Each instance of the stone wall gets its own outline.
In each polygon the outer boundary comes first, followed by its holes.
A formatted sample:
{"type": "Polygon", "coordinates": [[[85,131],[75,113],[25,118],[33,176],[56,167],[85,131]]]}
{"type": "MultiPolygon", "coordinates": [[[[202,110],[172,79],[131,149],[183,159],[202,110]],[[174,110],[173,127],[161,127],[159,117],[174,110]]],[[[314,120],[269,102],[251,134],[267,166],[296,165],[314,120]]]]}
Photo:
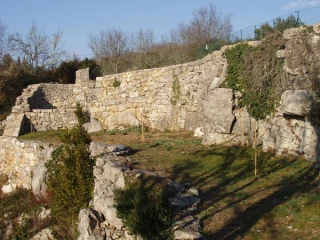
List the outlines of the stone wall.
{"type": "MultiPolygon", "coordinates": [[[[88,69],[78,70],[76,84],[61,85],[57,84],[41,84],[29,86],[17,100],[8,121],[3,136],[17,136],[30,131],[32,122],[34,129],[39,131],[51,129],[56,129],[74,125],[74,118],[71,113],[78,101],[94,120],[100,123],[103,129],[125,128],[131,126],[139,126],[143,118],[144,125],[152,129],[189,131],[201,128],[204,133],[203,144],[239,144],[252,145],[254,132],[258,134],[258,143],[266,143],[265,149],[272,149],[278,152],[297,152],[297,142],[305,142],[300,135],[290,135],[289,130],[293,121],[288,119],[287,114],[279,110],[277,114],[268,117],[266,121],[257,123],[249,115],[245,109],[238,108],[237,101],[239,93],[233,92],[229,89],[219,88],[220,84],[225,80],[227,64],[224,53],[226,49],[233,46],[226,46],[200,60],[189,63],[154,69],[142,70],[98,77],[95,81],[89,81],[88,69]],[[281,131],[275,137],[271,125],[275,125],[281,129],[287,129],[286,134],[281,131]],[[288,134],[295,144],[281,144],[276,139],[287,139],[288,134]],[[115,79],[120,82],[120,86],[114,88],[113,83],[115,79]],[[38,109],[50,109],[53,110],[49,112],[38,109]],[[275,139],[273,145],[271,138],[275,139]]],[[[307,57],[317,59],[320,54],[318,50],[320,40],[319,25],[315,25],[313,32],[303,28],[285,30],[284,35],[285,46],[277,52],[277,57],[284,59],[283,69],[286,73],[286,77],[282,84],[285,90],[310,90],[310,82],[314,76],[310,72],[298,59],[307,57]],[[309,56],[304,49],[305,45],[299,43],[302,38],[308,43],[313,55],[309,56]],[[294,53],[299,50],[299,58],[294,53]]],[[[312,142],[308,143],[306,149],[313,148],[318,139],[318,129],[308,126],[308,114],[307,113],[295,119],[299,126],[306,125],[312,132],[312,142]]],[[[299,150],[299,154],[316,157],[319,151],[299,150]]],[[[248,42],[253,46],[258,46],[261,42],[248,42]]],[[[300,97],[297,95],[292,95],[293,99],[300,97]]]]}
{"type": "Polygon", "coordinates": [[[75,109],[71,108],[71,109],[58,108],[60,109],[33,109],[32,112],[26,112],[25,115],[26,116],[28,120],[25,124],[25,131],[29,130],[29,132],[36,131],[56,130],[58,129],[71,128],[77,125],[77,119],[74,113],[75,109]]]}
{"type": "Polygon", "coordinates": [[[0,174],[8,176],[8,182],[2,187],[2,191],[6,193],[10,192],[16,188],[22,188],[31,189],[32,183],[32,179],[31,177],[34,169],[38,167],[38,165],[43,163],[49,160],[51,156],[53,149],[52,145],[37,141],[26,141],[20,140],[14,137],[0,137],[0,174]]]}
{"type": "MultiPolygon", "coordinates": [[[[90,81],[85,77],[87,69],[81,70],[76,74],[79,78],[75,84],[39,84],[29,86],[17,100],[12,112],[26,115],[28,122],[14,121],[3,135],[10,136],[16,136],[30,131],[30,125],[28,121],[32,122],[37,130],[57,129],[63,126],[70,126],[70,121],[73,121],[72,117],[66,118],[62,116],[65,109],[73,109],[78,101],[89,113],[92,119],[98,119],[104,129],[124,128],[141,124],[142,115],[146,126],[152,129],[188,130],[193,130],[198,127],[202,118],[203,100],[207,98],[212,88],[224,79],[224,74],[227,62],[223,56],[223,51],[217,51],[198,61],[162,68],[143,70],[99,77],[94,81],[90,81]],[[113,87],[114,78],[121,83],[119,87],[113,87]],[[49,115],[47,111],[37,111],[41,109],[52,109],[49,115]],[[54,122],[57,118],[59,122],[59,126],[54,122]]],[[[16,117],[11,115],[11,119],[16,117]]]]}

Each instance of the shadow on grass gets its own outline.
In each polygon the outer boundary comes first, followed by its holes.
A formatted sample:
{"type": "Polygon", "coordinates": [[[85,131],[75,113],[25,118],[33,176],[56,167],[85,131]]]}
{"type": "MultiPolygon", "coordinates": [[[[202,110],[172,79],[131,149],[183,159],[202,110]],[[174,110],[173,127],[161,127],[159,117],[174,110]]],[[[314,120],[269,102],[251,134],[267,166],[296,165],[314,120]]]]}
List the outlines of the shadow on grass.
{"type": "MultiPolygon", "coordinates": [[[[206,237],[208,239],[238,239],[245,235],[261,218],[267,216],[273,209],[289,200],[295,195],[304,193],[313,187],[313,182],[318,175],[318,172],[311,168],[306,167],[290,172],[301,160],[297,159],[286,159],[270,160],[273,154],[267,153],[261,153],[259,171],[259,177],[254,177],[254,173],[253,150],[236,147],[227,147],[222,150],[220,148],[198,151],[188,157],[185,161],[177,163],[173,168],[172,174],[176,180],[184,182],[190,182],[200,189],[201,204],[199,208],[199,213],[206,212],[201,218],[202,221],[208,221],[216,215],[227,209],[232,209],[232,216],[226,217],[224,222],[213,230],[208,231],[206,237]],[[253,201],[248,201],[246,207],[240,204],[248,199],[256,199],[253,201]],[[217,202],[222,206],[214,207],[217,202]],[[269,186],[268,181],[273,183],[269,186]],[[267,192],[267,187],[270,192],[267,192]]],[[[269,222],[271,232],[277,233],[276,225],[269,222]]]]}

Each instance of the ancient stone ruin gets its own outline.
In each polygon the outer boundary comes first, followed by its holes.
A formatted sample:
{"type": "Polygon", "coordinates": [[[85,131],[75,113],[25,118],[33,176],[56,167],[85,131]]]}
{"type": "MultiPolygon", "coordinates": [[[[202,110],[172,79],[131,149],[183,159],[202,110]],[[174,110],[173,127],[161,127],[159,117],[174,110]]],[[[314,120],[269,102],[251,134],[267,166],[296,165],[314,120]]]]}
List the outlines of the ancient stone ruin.
{"type": "MultiPolygon", "coordinates": [[[[236,93],[230,89],[220,88],[221,83],[225,80],[227,65],[225,54],[226,49],[233,46],[226,46],[198,61],[161,68],[142,70],[98,77],[94,80],[89,80],[89,69],[84,69],[77,71],[76,84],[42,84],[30,85],[17,100],[7,121],[3,136],[17,136],[32,131],[40,131],[72,127],[77,123],[73,112],[77,102],[90,113],[91,123],[86,127],[92,131],[102,129],[107,130],[141,125],[142,118],[148,129],[190,131],[203,132],[203,144],[238,144],[243,141],[248,145],[252,143],[254,128],[253,120],[245,110],[238,107],[236,100],[236,93]],[[116,78],[121,84],[114,88],[113,83],[116,78]]],[[[304,70],[304,66],[295,66],[293,70],[289,65],[294,57],[294,44],[306,30],[302,28],[286,30],[283,35],[286,41],[284,50],[278,50],[277,57],[284,59],[283,69],[291,76],[286,84],[287,90],[283,93],[279,107],[276,113],[259,122],[257,127],[258,143],[263,143],[264,150],[274,150],[279,154],[286,154],[303,155],[311,159],[315,159],[319,153],[318,130],[311,125],[307,119],[311,104],[308,77],[304,70]]],[[[314,25],[314,33],[308,35],[311,43],[314,48],[314,54],[319,54],[316,47],[320,38],[318,25],[314,25]]],[[[257,46],[260,42],[248,42],[253,46],[257,46]]]]}
{"type": "MultiPolygon", "coordinates": [[[[200,60],[188,63],[155,69],[142,70],[98,77],[94,80],[89,80],[89,69],[78,70],[76,84],[38,84],[28,86],[18,98],[10,116],[7,118],[3,135],[0,139],[0,172],[8,176],[8,181],[2,189],[5,193],[10,192],[18,187],[33,189],[35,195],[41,195],[45,186],[38,185],[45,177],[44,163],[50,156],[54,146],[39,142],[17,140],[17,136],[30,132],[74,127],[77,122],[74,113],[77,102],[90,114],[90,123],[85,127],[90,131],[120,129],[143,124],[150,129],[165,130],[194,131],[198,135],[203,135],[203,144],[226,144],[230,145],[244,143],[248,145],[252,145],[254,132],[257,132],[257,143],[261,143],[264,151],[274,151],[280,155],[301,155],[311,161],[318,161],[320,153],[319,129],[311,124],[308,118],[312,107],[310,84],[308,74],[305,70],[305,66],[291,64],[296,58],[294,44],[298,42],[301,34],[306,34],[307,29],[303,28],[286,30],[283,35],[285,42],[285,48],[278,50],[277,57],[284,59],[283,69],[289,76],[285,85],[286,89],[283,93],[276,111],[265,119],[257,122],[257,127],[252,118],[244,108],[240,108],[237,104],[237,93],[230,89],[220,87],[226,77],[227,61],[225,55],[226,49],[233,46],[223,47],[220,51],[216,51],[200,60]],[[120,82],[120,86],[114,87],[113,83],[115,79],[120,82]]],[[[313,54],[319,57],[320,30],[318,25],[313,26],[313,31],[307,34],[313,54]]],[[[97,163],[96,174],[110,162],[101,158],[97,163]]],[[[97,216],[89,210],[84,210],[81,215],[85,222],[88,216],[97,216]]],[[[83,228],[85,232],[81,234],[96,234],[95,228],[83,228]]],[[[111,234],[105,225],[103,234],[111,234]]],[[[253,46],[257,46],[260,42],[248,42],[253,46]]],[[[127,233],[123,232],[112,233],[120,236],[127,233]]],[[[99,208],[98,202],[95,198],[93,202],[99,208]]],[[[99,224],[103,222],[98,219],[99,224]]],[[[95,177],[99,179],[99,174],[95,177]]]]}

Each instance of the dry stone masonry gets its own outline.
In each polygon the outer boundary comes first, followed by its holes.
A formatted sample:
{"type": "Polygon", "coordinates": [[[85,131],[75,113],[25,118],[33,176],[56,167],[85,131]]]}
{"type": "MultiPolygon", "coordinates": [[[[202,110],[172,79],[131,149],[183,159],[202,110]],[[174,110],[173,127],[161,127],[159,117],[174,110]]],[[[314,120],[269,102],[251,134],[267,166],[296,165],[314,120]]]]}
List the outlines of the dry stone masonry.
{"type": "MultiPolygon", "coordinates": [[[[289,29],[284,32],[285,46],[277,52],[277,57],[284,59],[283,69],[288,75],[288,79],[282,83],[288,89],[283,94],[277,112],[265,120],[255,123],[246,110],[239,108],[237,101],[239,93],[220,87],[226,76],[227,63],[224,52],[232,46],[226,46],[198,61],[161,68],[142,70],[98,77],[93,81],[89,79],[89,69],[84,69],[77,71],[76,84],[38,84],[29,86],[16,101],[11,114],[7,119],[7,123],[3,135],[8,136],[16,136],[33,131],[41,131],[71,127],[75,125],[75,117],[73,112],[77,103],[80,103],[90,116],[92,122],[86,127],[92,131],[122,128],[141,125],[142,118],[148,129],[191,131],[196,130],[197,135],[203,135],[203,144],[238,144],[243,142],[247,145],[252,145],[254,132],[258,135],[257,142],[263,144],[263,150],[274,150],[279,154],[290,154],[303,155],[310,159],[316,159],[319,154],[319,132],[318,128],[311,126],[308,119],[308,114],[310,110],[310,82],[312,78],[302,63],[297,62],[302,56],[296,57],[295,52],[298,48],[301,53],[305,45],[300,43],[302,38],[306,39],[312,50],[312,57],[319,59],[320,54],[318,46],[320,42],[319,24],[313,26],[313,31],[308,28],[289,29]],[[115,79],[120,82],[120,86],[114,88],[113,83],[115,79]]],[[[261,42],[249,42],[253,47],[258,46],[261,42]]]]}
{"type": "Polygon", "coordinates": [[[17,188],[22,188],[31,189],[33,185],[35,195],[39,197],[46,193],[46,187],[43,181],[45,177],[43,173],[44,163],[48,161],[51,157],[51,154],[54,149],[52,145],[37,141],[23,141],[13,137],[0,137],[0,173],[4,175],[8,176],[8,181],[1,189],[3,193],[8,193],[17,188]]]}

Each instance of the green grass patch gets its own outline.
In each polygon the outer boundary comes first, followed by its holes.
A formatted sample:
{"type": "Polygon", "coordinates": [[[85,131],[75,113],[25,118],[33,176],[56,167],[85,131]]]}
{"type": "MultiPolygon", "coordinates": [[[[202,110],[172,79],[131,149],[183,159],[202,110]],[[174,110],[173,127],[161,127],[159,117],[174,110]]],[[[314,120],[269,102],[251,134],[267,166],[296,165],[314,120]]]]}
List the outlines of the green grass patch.
{"type": "Polygon", "coordinates": [[[43,132],[39,131],[34,132],[19,136],[18,138],[22,140],[34,140],[53,143],[58,143],[60,142],[60,138],[66,130],[62,129],[58,130],[51,130],[43,132]]]}

